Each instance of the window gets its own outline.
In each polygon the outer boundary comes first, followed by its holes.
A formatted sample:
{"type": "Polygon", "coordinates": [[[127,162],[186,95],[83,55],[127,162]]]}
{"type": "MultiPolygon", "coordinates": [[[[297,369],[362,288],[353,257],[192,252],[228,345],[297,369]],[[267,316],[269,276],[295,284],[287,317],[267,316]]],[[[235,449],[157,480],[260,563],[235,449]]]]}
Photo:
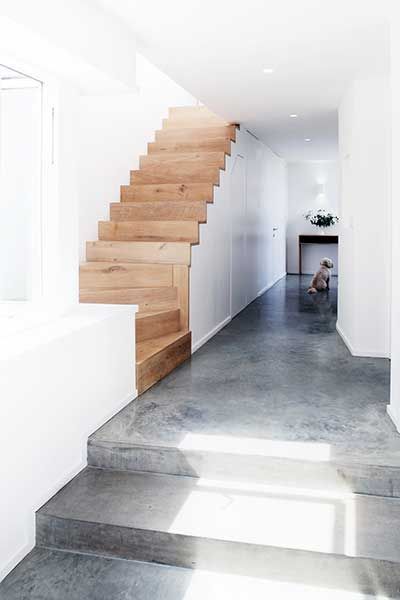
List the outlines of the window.
{"type": "Polygon", "coordinates": [[[36,80],[0,64],[0,302],[31,301],[40,297],[42,284],[41,245],[41,181],[42,159],[42,83],[36,80]]]}

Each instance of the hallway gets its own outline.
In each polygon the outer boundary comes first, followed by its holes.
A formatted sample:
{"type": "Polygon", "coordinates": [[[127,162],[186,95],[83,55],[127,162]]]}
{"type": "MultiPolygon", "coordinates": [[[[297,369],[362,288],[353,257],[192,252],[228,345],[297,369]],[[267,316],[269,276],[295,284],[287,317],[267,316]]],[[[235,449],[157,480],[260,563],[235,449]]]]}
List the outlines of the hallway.
{"type": "Polygon", "coordinates": [[[329,294],[306,295],[309,277],[288,276],[250,305],[188,361],[113,418],[89,439],[88,454],[89,466],[40,510],[37,516],[38,547],[0,585],[1,600],[67,598],[182,600],[304,597],[308,599],[400,598],[399,491],[400,439],[385,411],[389,400],[389,366],[386,360],[352,358],[336,332],[336,279],[329,294]]]}
{"type": "MultiPolygon", "coordinates": [[[[108,442],[165,448],[207,449],[206,435],[235,439],[255,438],[285,443],[296,442],[309,443],[310,459],[318,461],[318,450],[313,454],[311,443],[329,445],[330,460],[363,463],[373,465],[400,466],[400,439],[386,413],[386,406],[389,401],[389,360],[353,358],[335,331],[337,290],[334,286],[328,295],[309,296],[305,294],[310,277],[288,276],[243,311],[225,328],[197,352],[192,359],[128,407],[96,433],[90,440],[91,453],[100,447],[105,451],[108,442]]],[[[125,451],[122,460],[128,460],[125,451]]]]}

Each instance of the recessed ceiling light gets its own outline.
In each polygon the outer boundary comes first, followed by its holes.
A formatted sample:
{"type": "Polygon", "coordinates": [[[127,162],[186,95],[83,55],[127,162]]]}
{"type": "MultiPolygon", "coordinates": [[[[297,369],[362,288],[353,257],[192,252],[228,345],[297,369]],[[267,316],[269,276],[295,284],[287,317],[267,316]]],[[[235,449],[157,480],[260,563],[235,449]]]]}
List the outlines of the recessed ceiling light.
{"type": "Polygon", "coordinates": [[[298,118],[298,115],[294,113],[293,113],[288,116],[291,118],[298,118]]]}
{"type": "Polygon", "coordinates": [[[263,71],[265,74],[272,74],[274,71],[274,69],[272,68],[264,68],[263,71]]]}
{"type": "Polygon", "coordinates": [[[305,138],[305,140],[303,141],[307,142],[311,142],[311,138],[305,138]]]}

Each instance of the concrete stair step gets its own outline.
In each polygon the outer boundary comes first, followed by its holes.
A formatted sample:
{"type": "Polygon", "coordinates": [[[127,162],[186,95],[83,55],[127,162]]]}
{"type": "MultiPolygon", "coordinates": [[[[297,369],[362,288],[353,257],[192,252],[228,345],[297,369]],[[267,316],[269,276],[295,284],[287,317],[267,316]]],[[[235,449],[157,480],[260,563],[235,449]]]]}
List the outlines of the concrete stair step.
{"type": "MultiPolygon", "coordinates": [[[[88,441],[88,464],[100,468],[134,471],[139,471],[195,477],[203,477],[234,481],[238,480],[292,488],[325,489],[336,492],[348,492],[393,497],[400,497],[400,469],[396,467],[339,461],[337,462],[302,459],[300,449],[297,458],[289,458],[278,456],[270,456],[259,451],[247,453],[241,451],[237,440],[233,440],[234,448],[221,442],[218,447],[206,436],[199,434],[183,436],[180,445],[160,443],[127,438],[123,435],[123,425],[117,435],[112,429],[112,423],[108,423],[92,435],[88,441]]],[[[117,427],[119,421],[117,416],[114,422],[117,427]]]]}
{"type": "Polygon", "coordinates": [[[287,564],[265,563],[262,577],[252,577],[225,572],[185,569],[143,562],[119,560],[104,557],[57,551],[43,548],[35,548],[28,556],[0,585],[0,597],[6,600],[132,600],[224,600],[287,600],[294,597],[303,600],[361,600],[399,598],[400,576],[398,565],[388,562],[338,557],[334,560],[315,559],[311,562],[307,553],[299,554],[289,563],[289,569],[285,571],[287,564]]]}
{"type": "Polygon", "coordinates": [[[291,562],[312,560],[329,565],[337,560],[337,555],[400,562],[400,545],[398,533],[400,522],[400,499],[363,495],[329,493],[325,490],[279,489],[270,486],[146,473],[133,473],[87,468],[37,512],[37,542],[39,546],[166,564],[190,568],[244,570],[249,575],[259,575],[274,564],[289,571],[291,562]]]}

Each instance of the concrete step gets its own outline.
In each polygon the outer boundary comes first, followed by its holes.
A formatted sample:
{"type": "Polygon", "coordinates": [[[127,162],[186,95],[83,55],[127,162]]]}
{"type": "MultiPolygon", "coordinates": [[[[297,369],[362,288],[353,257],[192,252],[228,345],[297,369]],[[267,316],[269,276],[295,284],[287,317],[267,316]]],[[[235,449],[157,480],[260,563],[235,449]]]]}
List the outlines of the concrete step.
{"type": "Polygon", "coordinates": [[[307,561],[308,556],[299,554],[290,564],[290,568],[285,572],[286,564],[265,563],[263,577],[252,577],[216,571],[192,570],[142,562],[120,560],[41,548],[36,548],[0,585],[0,597],[5,600],[125,600],[264,600],[287,600],[291,598],[302,600],[361,600],[399,598],[400,576],[398,565],[386,562],[336,557],[336,561],[307,561]]]}
{"type": "Polygon", "coordinates": [[[111,422],[90,436],[88,443],[88,459],[89,465],[101,468],[134,471],[140,471],[185,476],[214,478],[229,481],[239,480],[293,488],[298,487],[312,489],[322,488],[337,492],[348,492],[393,497],[400,497],[400,469],[396,467],[354,463],[324,461],[301,459],[301,449],[296,459],[263,454],[260,450],[252,452],[240,452],[240,442],[234,441],[236,448],[225,446],[223,441],[216,444],[207,437],[200,434],[184,436],[179,445],[144,442],[140,440],[129,440],[128,436],[114,435],[109,428],[113,426],[111,422]]]}
{"type": "Polygon", "coordinates": [[[345,493],[332,493],[326,490],[280,489],[272,486],[146,473],[133,473],[87,468],[65,487],[37,513],[37,542],[39,546],[194,568],[245,571],[247,575],[260,575],[273,565],[288,572],[291,562],[314,561],[329,566],[339,555],[400,562],[400,542],[398,534],[400,523],[400,499],[345,493]]]}

